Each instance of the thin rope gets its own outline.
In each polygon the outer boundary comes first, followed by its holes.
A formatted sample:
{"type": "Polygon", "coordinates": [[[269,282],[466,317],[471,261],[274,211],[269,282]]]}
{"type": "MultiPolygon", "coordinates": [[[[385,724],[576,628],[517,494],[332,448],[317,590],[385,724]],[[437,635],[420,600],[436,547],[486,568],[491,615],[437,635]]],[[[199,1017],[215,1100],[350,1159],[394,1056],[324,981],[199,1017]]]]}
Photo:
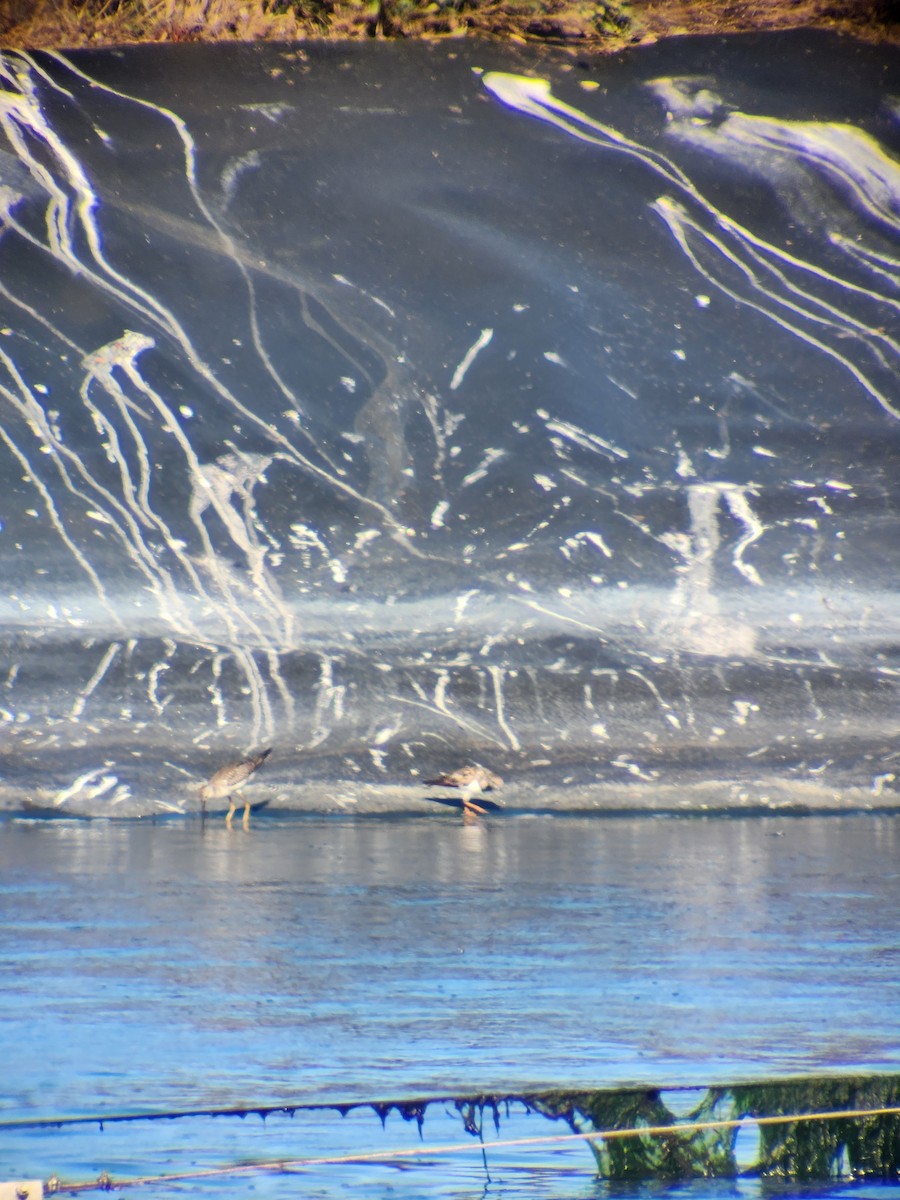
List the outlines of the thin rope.
{"type": "Polygon", "coordinates": [[[855,1109],[690,1122],[674,1125],[650,1126],[498,1140],[488,1142],[474,1141],[439,1146],[404,1148],[355,1154],[262,1161],[172,1174],[132,1177],[115,1181],[105,1175],[94,1181],[64,1185],[56,1179],[48,1181],[44,1188],[48,1195],[59,1190],[74,1193],[96,1189],[108,1190],[154,1184],[209,1179],[260,1172],[281,1173],[327,1165],[342,1165],[477,1152],[485,1149],[559,1145],[565,1143],[666,1136],[677,1134],[740,1128],[748,1125],[765,1126],[794,1123],[900,1115],[900,1105],[870,1109],[855,1109]]]}
{"type": "Polygon", "coordinates": [[[0,1121],[0,1131],[19,1131],[44,1128],[59,1128],[95,1124],[100,1125],[147,1121],[160,1121],[202,1117],[244,1117],[256,1115],[265,1118],[279,1114],[292,1116],[297,1112],[330,1110],[341,1112],[357,1107],[372,1107],[371,1102],[355,1101],[348,1103],[297,1103],[274,1105],[247,1105],[218,1108],[178,1109],[124,1113],[109,1113],[71,1117],[37,1117],[0,1121]]]}

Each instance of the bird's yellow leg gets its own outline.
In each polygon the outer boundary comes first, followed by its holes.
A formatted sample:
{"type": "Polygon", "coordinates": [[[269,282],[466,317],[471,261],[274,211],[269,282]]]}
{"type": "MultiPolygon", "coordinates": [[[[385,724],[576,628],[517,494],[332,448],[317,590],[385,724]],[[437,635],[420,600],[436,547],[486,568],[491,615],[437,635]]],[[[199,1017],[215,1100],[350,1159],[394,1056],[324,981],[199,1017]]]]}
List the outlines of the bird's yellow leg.
{"type": "Polygon", "coordinates": [[[486,809],[476,804],[466,797],[463,797],[462,802],[464,812],[482,815],[486,815],[487,811],[486,809]]]}
{"type": "Polygon", "coordinates": [[[245,829],[249,828],[249,822],[251,805],[249,800],[245,804],[242,824],[245,829]]]}
{"type": "Polygon", "coordinates": [[[229,809],[226,818],[226,826],[230,828],[232,824],[232,820],[235,810],[235,804],[233,798],[229,796],[229,809]]]}

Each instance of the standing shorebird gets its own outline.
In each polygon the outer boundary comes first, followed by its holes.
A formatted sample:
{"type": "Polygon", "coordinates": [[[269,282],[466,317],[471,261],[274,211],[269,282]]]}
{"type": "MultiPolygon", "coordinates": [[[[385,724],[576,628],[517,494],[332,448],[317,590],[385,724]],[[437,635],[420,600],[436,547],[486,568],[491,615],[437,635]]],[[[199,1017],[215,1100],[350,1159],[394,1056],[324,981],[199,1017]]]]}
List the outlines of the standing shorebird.
{"type": "MultiPolygon", "coordinates": [[[[207,800],[228,799],[230,805],[226,818],[226,823],[230,828],[236,807],[233,794],[242,788],[265,761],[271,752],[271,747],[256,754],[252,754],[238,761],[218,769],[200,789],[201,802],[205,813],[207,800]]],[[[250,801],[246,799],[244,808],[243,821],[244,828],[249,827],[250,801]]]]}
{"type": "Polygon", "coordinates": [[[504,780],[479,764],[464,767],[425,781],[426,786],[438,786],[458,788],[461,792],[461,800],[464,811],[485,814],[487,809],[472,803],[472,797],[481,793],[501,788],[504,780]]]}

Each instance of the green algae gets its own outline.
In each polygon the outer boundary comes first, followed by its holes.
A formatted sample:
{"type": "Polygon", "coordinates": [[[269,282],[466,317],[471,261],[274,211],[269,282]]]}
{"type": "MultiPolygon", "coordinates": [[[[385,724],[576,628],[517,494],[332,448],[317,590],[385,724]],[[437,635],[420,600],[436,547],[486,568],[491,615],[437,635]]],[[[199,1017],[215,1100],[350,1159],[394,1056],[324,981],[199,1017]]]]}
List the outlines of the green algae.
{"type": "MultiPolygon", "coordinates": [[[[900,1076],[870,1076],[800,1079],[708,1088],[687,1115],[677,1116],[665,1102],[666,1093],[658,1089],[553,1091],[513,1097],[545,1117],[562,1120],[576,1133],[628,1131],[628,1136],[589,1139],[600,1176],[615,1180],[670,1180],[748,1175],[805,1180],[847,1178],[893,1180],[900,1178],[900,1076]],[[749,1122],[757,1122],[759,1141],[756,1162],[740,1168],[735,1151],[738,1134],[749,1122]],[[868,1115],[829,1116],[824,1114],[861,1112],[868,1115]],[[659,1131],[671,1126],[671,1134],[659,1131]]],[[[501,1098],[493,1097],[494,1110],[501,1098]]]]}

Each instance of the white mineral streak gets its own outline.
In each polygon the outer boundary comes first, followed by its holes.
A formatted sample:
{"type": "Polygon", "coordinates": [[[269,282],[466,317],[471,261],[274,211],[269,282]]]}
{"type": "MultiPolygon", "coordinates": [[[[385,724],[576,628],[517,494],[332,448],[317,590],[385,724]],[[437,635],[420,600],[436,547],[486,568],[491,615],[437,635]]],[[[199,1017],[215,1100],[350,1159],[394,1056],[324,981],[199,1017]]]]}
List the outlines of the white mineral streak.
{"type": "Polygon", "coordinates": [[[521,745],[518,739],[508,724],[505,715],[504,709],[503,686],[505,673],[499,666],[491,665],[488,669],[492,678],[494,694],[497,723],[513,750],[521,750],[521,745]]]}
{"type": "Polygon", "coordinates": [[[82,714],[88,699],[102,680],[112,662],[122,647],[119,643],[112,643],[107,649],[92,676],[76,698],[69,715],[69,720],[77,720],[82,714]]]}
{"type": "Polygon", "coordinates": [[[130,791],[126,785],[120,785],[116,775],[105,773],[106,768],[100,767],[84,773],[76,778],[70,785],[56,793],[52,800],[53,807],[63,807],[69,801],[74,799],[81,803],[91,803],[101,797],[110,804],[118,804],[130,798],[130,791]]]}
{"type": "MultiPolygon", "coordinates": [[[[376,512],[382,525],[396,531],[394,518],[387,510],[356,492],[318,446],[315,461],[234,395],[202,359],[173,310],[117,269],[106,255],[99,220],[103,210],[79,154],[53,126],[43,110],[41,87],[65,91],[36,61],[24,54],[1,62],[0,126],[47,201],[46,242],[15,222],[14,198],[4,196],[3,214],[7,227],[131,313],[152,333],[125,331],[121,337],[83,356],[85,372],[80,396],[114,476],[94,476],[64,441],[57,417],[43,406],[49,390],[42,382],[30,389],[9,358],[2,363],[13,386],[0,385],[0,396],[16,409],[50,465],[50,478],[27,455],[9,427],[0,435],[33,487],[51,524],[115,624],[118,616],[93,559],[93,548],[69,532],[75,509],[58,504],[59,485],[122,547],[127,561],[144,579],[159,622],[175,636],[202,647],[217,639],[245,677],[252,717],[251,738],[270,737],[274,722],[268,688],[273,686],[290,712],[292,699],[281,675],[279,654],[294,645],[293,609],[284,603],[271,569],[280,557],[257,512],[254,492],[275,456],[376,512]],[[161,337],[177,348],[207,394],[272,448],[261,454],[233,444],[208,462],[200,461],[181,424],[195,415],[196,405],[171,400],[150,384],[138,361],[161,337]],[[160,428],[175,441],[191,494],[187,517],[200,550],[199,557],[163,516],[154,492],[163,485],[149,448],[151,427],[160,428]],[[234,546],[234,555],[214,550],[208,527],[210,514],[234,546]]],[[[236,245],[197,185],[197,149],[186,123],[172,111],[126,95],[90,78],[69,60],[59,58],[59,68],[118,101],[137,106],[174,133],[183,150],[184,184],[225,252],[244,279],[253,346],[258,360],[297,414],[298,402],[269,359],[259,326],[253,278],[244,247],[236,245]]],[[[251,155],[223,173],[222,190],[226,205],[241,173],[257,164],[251,155]]],[[[74,702],[77,717],[102,681],[102,673],[74,702]]],[[[165,705],[156,694],[157,669],[148,687],[157,715],[165,705]]],[[[344,567],[335,559],[329,565],[336,578],[344,578],[344,567]]],[[[221,691],[213,674],[213,694],[221,691]]]]}
{"type": "Polygon", "coordinates": [[[664,535],[662,541],[682,558],[677,584],[670,599],[671,613],[663,623],[661,632],[664,640],[677,650],[719,657],[751,657],[756,651],[756,632],[749,624],[721,613],[719,600],[714,590],[714,569],[721,542],[719,518],[722,505],[746,530],[732,552],[732,564],[748,582],[761,586],[762,582],[756,569],[742,559],[746,549],[762,535],[765,528],[752,511],[745,489],[731,484],[691,484],[687,489],[690,532],[664,535]]]}
{"type": "Polygon", "coordinates": [[[449,386],[451,391],[457,390],[461,385],[469,368],[480,351],[490,344],[493,336],[493,329],[485,328],[480,333],[478,338],[469,348],[463,358],[455,369],[449,386]]]}
{"type": "Polygon", "coordinates": [[[334,678],[334,666],[332,657],[322,653],[319,657],[320,667],[320,675],[315,691],[315,707],[311,723],[312,729],[311,738],[307,744],[307,749],[312,749],[324,742],[329,736],[332,730],[331,722],[338,723],[342,720],[344,713],[345,686],[336,684],[334,678]]]}
{"type": "Polygon", "coordinates": [[[613,553],[599,532],[593,531],[581,531],[567,538],[565,544],[572,549],[576,549],[581,545],[586,543],[592,546],[607,558],[612,559],[613,553]]]}
{"type": "Polygon", "coordinates": [[[438,529],[444,527],[444,519],[450,507],[449,502],[445,500],[438,503],[435,507],[431,515],[430,524],[433,529],[438,529]]]}
{"type": "MultiPolygon", "coordinates": [[[[881,322],[868,323],[850,313],[840,301],[847,292],[900,312],[900,299],[865,287],[763,239],[708,201],[680,168],[656,151],[643,146],[552,95],[550,81],[489,71],[483,77],[483,85],[502,102],[525,114],[549,122],[571,136],[603,150],[635,158],[656,174],[666,189],[652,206],[698,275],[733,301],[754,311],[843,368],[876,403],[893,416],[900,417],[892,390],[899,347],[881,322]]],[[[812,122],[786,122],[734,112],[697,80],[658,79],[651,86],[668,111],[667,133],[760,170],[823,238],[849,251],[850,241],[816,227],[817,211],[831,211],[833,205],[816,204],[817,188],[837,190],[847,207],[896,239],[900,204],[900,167],[872,136],[847,125],[812,122]]],[[[882,274],[887,267],[877,248],[852,251],[855,262],[878,262],[882,274]]],[[[890,275],[894,291],[899,278],[890,275]]]]}
{"type": "Polygon", "coordinates": [[[467,487],[480,480],[486,476],[491,465],[497,460],[506,456],[507,452],[503,449],[490,447],[485,450],[479,465],[462,480],[462,486],[467,487]]]}
{"type": "Polygon", "coordinates": [[[479,593],[477,589],[471,589],[458,596],[455,603],[454,616],[454,623],[458,624],[462,619],[470,600],[479,593]]]}
{"type": "Polygon", "coordinates": [[[629,456],[627,452],[609,441],[570,422],[559,419],[546,419],[545,424],[549,432],[554,433],[588,451],[606,457],[609,461],[626,460],[629,456]]]}

